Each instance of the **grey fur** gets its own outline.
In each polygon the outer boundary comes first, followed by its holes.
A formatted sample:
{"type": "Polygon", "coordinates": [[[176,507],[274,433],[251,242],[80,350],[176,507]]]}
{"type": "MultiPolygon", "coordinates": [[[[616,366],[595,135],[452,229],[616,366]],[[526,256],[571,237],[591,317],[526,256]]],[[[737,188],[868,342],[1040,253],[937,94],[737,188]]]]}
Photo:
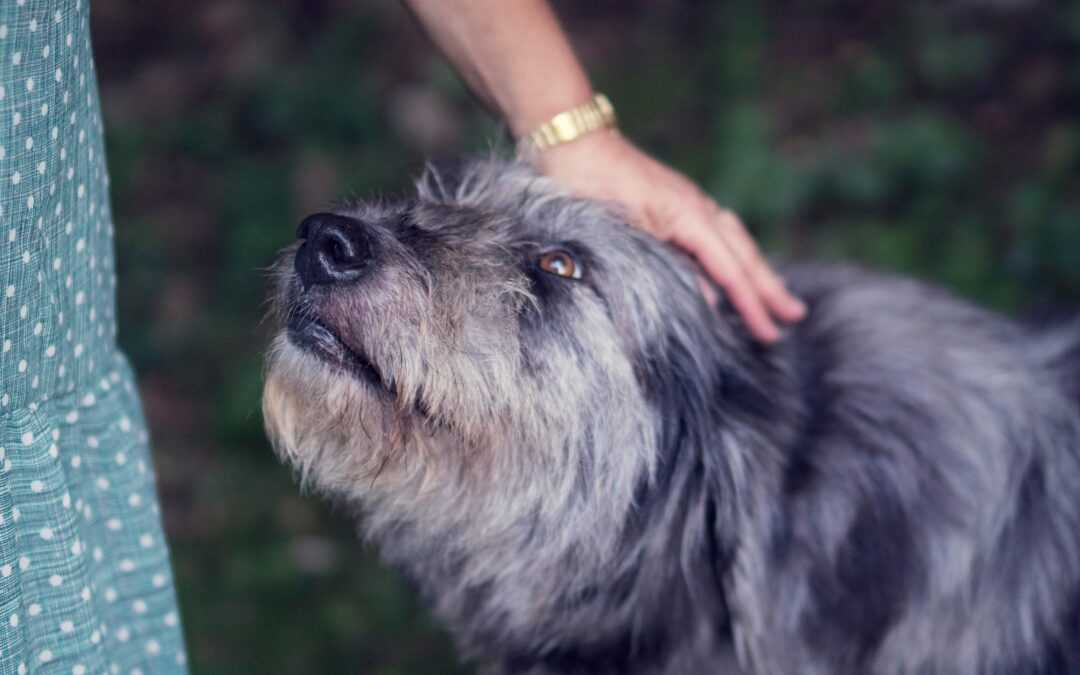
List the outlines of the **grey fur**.
{"type": "Polygon", "coordinates": [[[1080,324],[1033,330],[918,282],[849,267],[796,265],[782,269],[792,288],[810,303],[810,316],[771,348],[753,343],[726,304],[716,312],[701,299],[691,265],[675,252],[627,226],[615,210],[570,196],[523,166],[481,160],[450,171],[428,170],[413,200],[392,204],[356,203],[339,211],[363,225],[375,253],[372,269],[357,283],[301,288],[288,249],[280,262],[275,307],[282,328],[270,353],[263,412],[276,449],[311,488],[359,510],[364,534],[417,584],[455,634],[464,654],[499,672],[636,673],[740,672],[773,673],[1080,673],[1080,324]],[[581,280],[560,279],[536,269],[537,255],[551,247],[570,250],[586,268],[581,280]],[[319,355],[284,328],[290,319],[317,317],[333,335],[319,355]]]}

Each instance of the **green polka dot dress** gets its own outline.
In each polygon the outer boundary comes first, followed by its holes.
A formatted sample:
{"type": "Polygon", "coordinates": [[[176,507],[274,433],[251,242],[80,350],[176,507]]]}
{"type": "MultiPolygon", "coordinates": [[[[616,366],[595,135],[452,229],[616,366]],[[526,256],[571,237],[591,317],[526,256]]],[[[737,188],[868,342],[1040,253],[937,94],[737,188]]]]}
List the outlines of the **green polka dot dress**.
{"type": "Polygon", "coordinates": [[[185,659],[167,551],[161,528],[146,433],[131,371],[116,345],[112,227],[100,114],[89,38],[88,7],[86,0],[0,0],[0,673],[184,673],[185,659]]]}

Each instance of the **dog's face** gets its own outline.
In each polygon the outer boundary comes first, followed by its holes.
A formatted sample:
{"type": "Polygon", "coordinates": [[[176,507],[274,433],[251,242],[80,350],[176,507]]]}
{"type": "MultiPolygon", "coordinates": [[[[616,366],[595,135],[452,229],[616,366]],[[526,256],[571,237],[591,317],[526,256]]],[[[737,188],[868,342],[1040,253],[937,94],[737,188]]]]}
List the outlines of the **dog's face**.
{"type": "Polygon", "coordinates": [[[300,226],[300,244],[286,251],[278,265],[275,310],[280,328],[271,355],[263,407],[276,448],[317,488],[361,503],[388,521],[418,522],[437,530],[467,520],[491,526],[484,513],[508,527],[514,518],[552,525],[588,513],[618,521],[632,502],[634,488],[655,465],[659,407],[648,375],[675,332],[704,323],[695,315],[711,313],[696,288],[692,271],[668,250],[599,205],[570,197],[520,166],[486,163],[470,165],[453,179],[432,171],[424,178],[417,199],[397,204],[356,204],[337,213],[311,216],[300,226]]]}

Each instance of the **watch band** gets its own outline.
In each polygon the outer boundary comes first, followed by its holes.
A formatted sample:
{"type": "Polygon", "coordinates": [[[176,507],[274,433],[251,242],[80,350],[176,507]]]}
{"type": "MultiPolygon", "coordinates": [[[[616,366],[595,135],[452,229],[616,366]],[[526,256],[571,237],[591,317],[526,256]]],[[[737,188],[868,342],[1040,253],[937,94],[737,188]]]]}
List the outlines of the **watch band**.
{"type": "Polygon", "coordinates": [[[616,127],[617,123],[614,109],[608,98],[602,94],[596,94],[588,102],[557,114],[549,120],[532,131],[525,134],[518,140],[518,154],[522,156],[530,156],[551,147],[569,142],[589,133],[602,129],[616,127]]]}

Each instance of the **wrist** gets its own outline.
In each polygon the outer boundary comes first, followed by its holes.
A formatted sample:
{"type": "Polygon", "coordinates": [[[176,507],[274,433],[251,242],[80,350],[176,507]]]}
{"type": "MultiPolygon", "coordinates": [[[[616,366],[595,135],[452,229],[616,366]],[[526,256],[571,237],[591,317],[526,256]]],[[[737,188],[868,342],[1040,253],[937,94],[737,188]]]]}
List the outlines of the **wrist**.
{"type": "Polygon", "coordinates": [[[514,138],[520,138],[547,122],[560,113],[580,105],[590,100],[594,95],[591,85],[583,75],[559,81],[535,82],[531,84],[529,90],[512,97],[507,101],[498,103],[503,112],[504,120],[514,138]]]}

